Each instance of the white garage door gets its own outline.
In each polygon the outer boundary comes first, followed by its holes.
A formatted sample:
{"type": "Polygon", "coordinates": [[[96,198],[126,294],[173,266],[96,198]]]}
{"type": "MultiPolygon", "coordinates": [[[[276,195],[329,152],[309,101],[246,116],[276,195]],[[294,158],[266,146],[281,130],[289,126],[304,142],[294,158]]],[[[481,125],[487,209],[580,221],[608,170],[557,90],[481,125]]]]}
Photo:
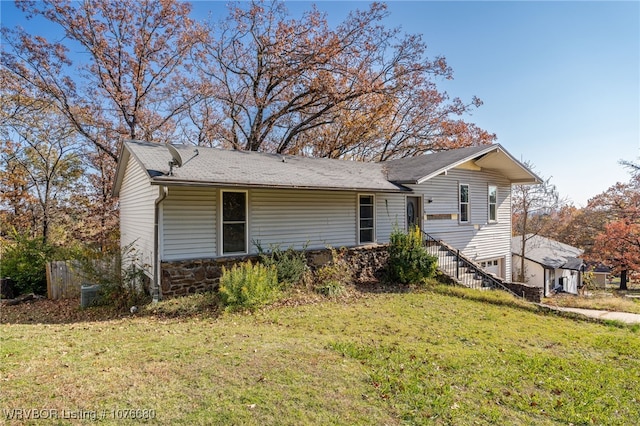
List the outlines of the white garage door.
{"type": "Polygon", "coordinates": [[[480,265],[486,272],[491,273],[499,277],[501,277],[502,276],[501,271],[501,259],[492,259],[490,260],[480,261],[480,265]]]}

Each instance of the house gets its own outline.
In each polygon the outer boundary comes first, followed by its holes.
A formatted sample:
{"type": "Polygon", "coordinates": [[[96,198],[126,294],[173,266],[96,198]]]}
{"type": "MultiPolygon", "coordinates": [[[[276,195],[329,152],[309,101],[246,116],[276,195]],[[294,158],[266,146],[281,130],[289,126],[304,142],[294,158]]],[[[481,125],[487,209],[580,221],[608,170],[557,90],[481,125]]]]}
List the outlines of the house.
{"type": "Polygon", "coordinates": [[[357,247],[388,243],[392,229],[417,225],[434,237],[444,240],[475,261],[483,262],[497,275],[511,278],[511,185],[515,183],[538,184],[540,179],[498,144],[464,148],[380,163],[372,163],[282,155],[189,146],[175,146],[127,140],[121,149],[113,194],[119,196],[121,245],[135,247],[156,292],[166,296],[183,294],[187,285],[194,292],[193,282],[212,281],[219,265],[226,260],[257,253],[256,242],[267,248],[271,244],[294,248],[357,247]]]}
{"type": "Polygon", "coordinates": [[[586,271],[593,274],[593,284],[595,288],[602,289],[606,288],[607,279],[611,274],[611,268],[607,267],[607,266],[600,263],[592,263],[586,265],[586,271]]]}
{"type": "MultiPolygon", "coordinates": [[[[544,289],[544,296],[548,296],[558,289],[564,292],[576,294],[582,285],[582,273],[585,267],[584,261],[578,257],[583,254],[583,250],[554,240],[537,235],[527,234],[525,238],[524,269],[525,282],[540,287],[544,289]]],[[[522,236],[513,236],[512,241],[514,282],[522,269],[522,236]]]]}

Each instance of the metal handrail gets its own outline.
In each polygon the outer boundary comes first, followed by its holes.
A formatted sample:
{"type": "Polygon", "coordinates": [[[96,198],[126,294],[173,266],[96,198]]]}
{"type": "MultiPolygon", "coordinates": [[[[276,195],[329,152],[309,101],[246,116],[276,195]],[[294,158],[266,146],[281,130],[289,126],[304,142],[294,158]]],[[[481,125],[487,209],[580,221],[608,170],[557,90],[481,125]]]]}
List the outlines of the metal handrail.
{"type": "Polygon", "coordinates": [[[438,257],[438,268],[444,273],[457,281],[458,283],[470,288],[485,288],[500,289],[508,292],[517,297],[521,297],[504,285],[502,280],[494,275],[485,271],[477,264],[468,258],[458,250],[450,246],[443,241],[435,238],[422,230],[425,237],[424,243],[429,253],[438,257]],[[438,252],[446,251],[446,256],[442,258],[438,256],[438,252]]]}

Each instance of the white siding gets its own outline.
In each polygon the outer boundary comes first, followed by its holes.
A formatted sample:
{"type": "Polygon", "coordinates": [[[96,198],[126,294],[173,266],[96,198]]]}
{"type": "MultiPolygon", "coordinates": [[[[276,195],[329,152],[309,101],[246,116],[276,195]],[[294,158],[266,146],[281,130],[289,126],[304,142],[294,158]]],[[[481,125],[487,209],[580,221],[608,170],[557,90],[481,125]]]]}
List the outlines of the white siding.
{"type": "Polygon", "coordinates": [[[504,260],[506,278],[511,276],[511,183],[498,173],[457,169],[452,169],[445,175],[437,176],[419,185],[409,185],[417,195],[423,195],[423,200],[432,199],[431,203],[424,202],[424,216],[436,214],[459,214],[459,203],[458,192],[460,183],[469,184],[470,208],[470,222],[461,224],[456,220],[423,220],[423,230],[436,238],[441,239],[456,248],[475,261],[499,258],[504,260]],[[498,197],[497,209],[498,221],[494,223],[488,222],[488,185],[497,185],[498,197]]]}
{"type": "Polygon", "coordinates": [[[378,194],[376,197],[376,225],[377,243],[388,243],[390,235],[394,228],[405,229],[405,220],[406,216],[405,209],[405,194],[378,194]]]}
{"type": "Polygon", "coordinates": [[[563,288],[564,291],[569,293],[576,294],[578,293],[579,273],[575,271],[564,269],[556,269],[556,281],[560,282],[559,278],[564,276],[566,282],[564,283],[563,288]]]}
{"type": "MultiPolygon", "coordinates": [[[[285,248],[292,247],[300,249],[306,245],[310,248],[357,246],[357,220],[358,192],[299,190],[248,189],[249,214],[248,223],[249,253],[256,253],[257,249],[254,243],[259,241],[266,250],[272,244],[285,248]]],[[[160,245],[163,260],[179,260],[215,257],[219,255],[217,234],[219,230],[218,205],[219,189],[170,187],[161,209],[161,236],[160,245]]],[[[375,194],[376,240],[381,243],[388,242],[390,233],[395,225],[404,227],[404,194],[375,194]]]]}
{"type": "Polygon", "coordinates": [[[328,245],[334,247],[357,245],[357,193],[308,190],[285,190],[251,189],[249,193],[249,229],[250,253],[258,251],[253,243],[259,241],[263,248],[268,249],[270,244],[279,244],[282,249],[292,246],[298,250],[308,244],[308,248],[322,248],[328,245]]]}
{"type": "MultiPolygon", "coordinates": [[[[510,182],[497,173],[463,170],[452,170],[446,175],[438,176],[420,185],[410,185],[416,196],[423,196],[423,229],[434,237],[442,239],[476,261],[499,258],[503,261],[505,277],[512,276],[510,182]],[[426,220],[426,214],[459,214],[458,195],[458,183],[468,183],[470,192],[470,223],[461,224],[456,220],[426,220]],[[488,221],[488,185],[498,186],[498,220],[495,224],[488,221]]],[[[356,246],[358,239],[358,192],[268,189],[248,189],[248,227],[249,253],[257,253],[256,242],[267,248],[272,244],[300,249],[306,245],[310,249],[327,247],[356,246]]],[[[161,253],[164,260],[175,260],[217,257],[219,253],[217,234],[220,228],[217,214],[220,189],[206,188],[175,188],[169,188],[168,197],[162,203],[161,253]]],[[[386,243],[395,226],[405,229],[406,194],[379,193],[375,195],[375,217],[376,243],[386,243]]]]}
{"type": "Polygon", "coordinates": [[[154,233],[154,204],[159,192],[157,187],[151,186],[144,170],[134,158],[130,157],[126,166],[119,197],[120,210],[121,248],[133,245],[140,259],[140,266],[144,267],[150,276],[153,265],[154,233]]]}
{"type": "MultiPolygon", "coordinates": [[[[524,282],[530,285],[536,286],[544,289],[545,287],[545,278],[546,280],[545,269],[541,265],[535,262],[525,259],[524,266],[525,270],[524,277],[524,282]]],[[[517,281],[519,273],[521,269],[521,262],[522,258],[520,256],[513,254],[513,281],[517,281]]],[[[549,292],[545,289],[545,293],[546,294],[549,292]]],[[[549,287],[553,289],[553,284],[549,287]]]]}
{"type": "MultiPolygon", "coordinates": [[[[566,278],[566,282],[564,283],[563,290],[570,293],[577,294],[580,281],[580,275],[577,271],[573,271],[565,269],[546,269],[538,263],[525,259],[525,283],[538,287],[543,288],[545,296],[549,295],[552,290],[559,284],[562,277],[566,278]],[[550,282],[545,283],[546,279],[550,282]]],[[[521,257],[513,254],[513,280],[516,281],[518,273],[521,267],[521,257]]]]}
{"type": "Polygon", "coordinates": [[[166,198],[162,203],[162,216],[161,247],[163,260],[178,260],[217,257],[217,224],[216,220],[217,202],[217,189],[209,188],[194,188],[170,187],[166,198]]]}

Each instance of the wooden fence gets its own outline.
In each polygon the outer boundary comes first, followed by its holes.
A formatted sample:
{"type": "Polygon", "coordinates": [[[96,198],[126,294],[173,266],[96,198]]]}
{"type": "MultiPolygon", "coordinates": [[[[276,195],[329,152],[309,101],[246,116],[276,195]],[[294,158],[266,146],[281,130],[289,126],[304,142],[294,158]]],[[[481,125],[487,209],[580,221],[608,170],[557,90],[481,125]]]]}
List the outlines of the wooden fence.
{"type": "Polygon", "coordinates": [[[48,263],[46,267],[47,289],[47,295],[49,299],[56,300],[70,298],[79,297],[81,288],[85,280],[84,280],[79,263],[74,261],[53,261],[48,263]]]}
{"type": "MultiPolygon", "coordinates": [[[[46,267],[47,289],[47,297],[53,300],[80,297],[82,285],[94,285],[83,271],[81,263],[75,260],[68,260],[66,261],[54,261],[47,263],[46,267]]],[[[101,259],[92,261],[92,265],[93,274],[97,274],[102,277],[113,277],[119,267],[116,258],[103,258],[101,259]]]]}

